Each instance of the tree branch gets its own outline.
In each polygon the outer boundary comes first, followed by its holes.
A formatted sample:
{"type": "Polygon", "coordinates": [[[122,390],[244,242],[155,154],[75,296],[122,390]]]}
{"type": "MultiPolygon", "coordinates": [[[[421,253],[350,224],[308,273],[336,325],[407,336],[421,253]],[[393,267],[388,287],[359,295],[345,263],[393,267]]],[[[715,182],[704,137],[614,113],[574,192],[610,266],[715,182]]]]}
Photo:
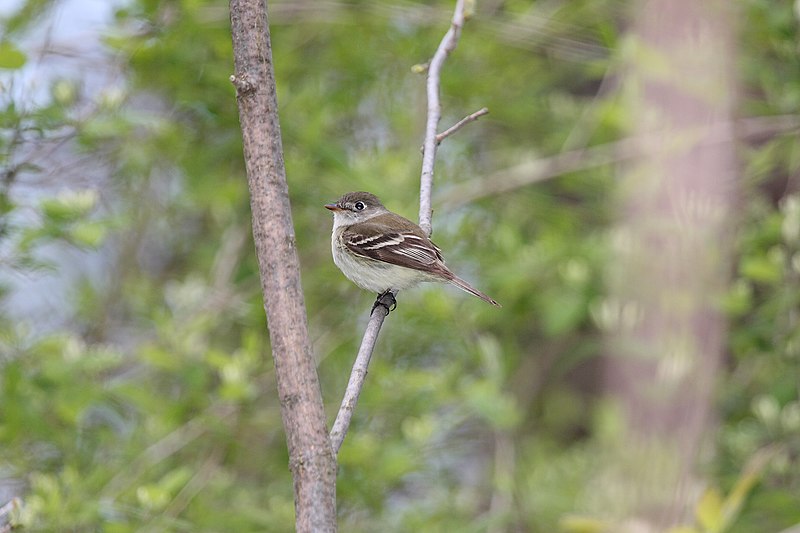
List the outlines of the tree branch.
{"type": "MultiPolygon", "coordinates": [[[[449,210],[483,198],[508,192],[568,173],[620,162],[641,156],[643,147],[651,149],[663,141],[665,132],[654,132],[648,135],[625,138],[618,141],[560,153],[552,156],[525,162],[482,179],[466,182],[453,186],[441,203],[449,210]]],[[[690,128],[677,132],[670,132],[671,137],[703,135],[697,144],[704,147],[734,141],[735,137],[757,141],[777,135],[797,132],[800,128],[800,115],[780,115],[738,119],[732,122],[723,120],[709,128],[690,128]]]]}
{"type": "Polygon", "coordinates": [[[340,408],[331,431],[330,438],[334,453],[338,453],[350,424],[354,410],[367,375],[368,367],[379,333],[385,318],[388,314],[382,306],[378,306],[371,316],[360,346],[340,408]]]}
{"type": "MultiPolygon", "coordinates": [[[[443,62],[456,46],[464,21],[464,0],[457,0],[451,26],[441,42],[429,66],[427,84],[428,112],[422,167],[420,198],[420,225],[427,234],[431,234],[431,201],[432,183],[437,141],[437,130],[440,117],[439,88],[439,75],[443,62]]],[[[365,380],[369,363],[380,330],[388,312],[377,311],[380,306],[371,315],[356,358],[344,396],[330,435],[330,440],[334,453],[338,453],[349,427],[355,407],[365,380]]],[[[475,118],[468,117],[452,128],[445,137],[450,135],[485,112],[481,110],[474,114],[475,118]]]]}
{"type": "Polygon", "coordinates": [[[22,506],[22,500],[18,497],[15,496],[0,508],[0,533],[5,533],[9,532],[13,529],[15,529],[15,525],[11,523],[12,517],[12,513],[17,510],[22,506]]]}
{"type": "Polygon", "coordinates": [[[290,468],[294,481],[296,530],[300,532],[332,532],[336,530],[335,484],[336,462],[328,437],[321,391],[308,333],[306,314],[284,165],[269,30],[265,0],[230,0],[231,29],[236,74],[231,78],[236,90],[251,203],[253,232],[274,363],[283,424],[286,434],[290,468]]]}
{"type": "Polygon", "coordinates": [[[455,133],[466,125],[489,113],[489,109],[485,107],[465,117],[449,128],[442,132],[436,135],[436,143],[437,147],[446,138],[455,133]]]}
{"type": "Polygon", "coordinates": [[[440,73],[444,61],[455,48],[458,42],[464,22],[464,0],[457,0],[450,28],[443,38],[428,67],[427,86],[426,90],[428,103],[425,139],[423,145],[423,156],[420,185],[420,197],[419,224],[426,235],[430,235],[432,231],[432,213],[431,200],[434,168],[437,144],[437,130],[441,115],[441,108],[439,96],[440,80],[440,73]]]}

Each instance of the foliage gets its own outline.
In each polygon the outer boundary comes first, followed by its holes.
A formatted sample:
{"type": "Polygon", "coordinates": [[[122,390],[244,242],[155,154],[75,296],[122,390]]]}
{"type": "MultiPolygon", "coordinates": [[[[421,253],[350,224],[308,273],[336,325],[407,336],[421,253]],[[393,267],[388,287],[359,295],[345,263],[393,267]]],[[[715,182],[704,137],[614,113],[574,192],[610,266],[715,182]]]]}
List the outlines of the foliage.
{"type": "MultiPolygon", "coordinates": [[[[292,531],[292,492],[247,213],[249,209],[231,74],[230,39],[225,2],[132,0],[117,10],[104,46],[125,74],[125,85],[96,91],[68,77],[54,80],[45,98],[28,102],[19,87],[2,100],[0,226],[6,303],[0,320],[0,472],[25,500],[17,520],[32,531],[292,531]],[[35,313],[26,315],[8,302],[20,302],[19,277],[66,284],[65,296],[53,302],[34,289],[35,313]],[[41,155],[57,143],[66,143],[70,153],[48,160],[41,155]],[[73,156],[93,171],[68,174],[73,156]],[[71,260],[85,266],[85,273],[68,275],[71,260]]],[[[568,3],[480,2],[443,74],[444,127],[485,105],[492,113],[444,142],[441,147],[435,184],[434,238],[453,268],[504,304],[501,312],[450,289],[431,287],[404,292],[383,331],[352,428],[340,453],[338,498],[342,531],[599,531],[609,527],[591,505],[591,480],[603,455],[597,440],[615,427],[597,400],[596,371],[603,344],[597,322],[603,299],[614,168],[591,168],[456,207],[459,187],[548,154],[616,140],[625,117],[614,93],[595,98],[604,78],[617,74],[625,6],[612,0],[583,0],[568,3]]],[[[357,290],[333,268],[328,245],[330,220],[322,205],[351,189],[378,192],[389,208],[415,218],[424,109],[424,77],[411,71],[434,51],[450,16],[451,2],[380,2],[269,2],[284,147],[310,324],[328,413],[333,418],[373,297],[357,290]]],[[[799,476],[791,461],[799,452],[798,346],[800,199],[797,194],[798,148],[795,137],[775,136],[747,147],[742,223],[734,230],[738,264],[724,307],[731,317],[729,367],[720,379],[717,454],[707,466],[711,485],[685,531],[777,531],[800,521],[799,476]]],[[[741,1],[742,108],[749,117],[796,113],[799,90],[796,17],[790,6],[762,0],[741,1]]],[[[19,36],[37,26],[53,2],[29,1],[9,19],[0,48],[8,86],[22,83],[30,51],[19,36]]]]}

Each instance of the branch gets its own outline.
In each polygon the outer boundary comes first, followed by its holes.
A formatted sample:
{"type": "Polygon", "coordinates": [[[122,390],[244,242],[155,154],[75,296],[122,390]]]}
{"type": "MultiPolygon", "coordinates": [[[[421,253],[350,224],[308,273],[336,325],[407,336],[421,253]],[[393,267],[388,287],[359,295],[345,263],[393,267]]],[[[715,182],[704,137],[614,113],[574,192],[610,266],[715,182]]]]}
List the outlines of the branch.
{"type": "Polygon", "coordinates": [[[634,157],[638,152],[636,147],[637,139],[629,138],[619,141],[561,153],[548,157],[525,162],[510,168],[495,173],[489,177],[454,185],[442,202],[443,206],[450,209],[464,205],[478,199],[499,194],[537,183],[570,172],[605,165],[634,157]]]}
{"type": "Polygon", "coordinates": [[[202,413],[169,433],[148,447],[136,458],[129,462],[126,468],[119,471],[105,486],[100,493],[102,498],[112,500],[118,498],[123,491],[128,489],[138,481],[145,471],[177,453],[192,442],[206,434],[209,429],[209,417],[222,421],[234,420],[237,413],[237,407],[228,404],[218,405],[213,404],[202,413]]]}
{"type": "Polygon", "coordinates": [[[185,484],[160,514],[159,519],[164,517],[177,518],[186,508],[197,495],[214,479],[215,475],[220,469],[220,462],[224,453],[223,446],[217,443],[212,449],[197,471],[185,484]]]}
{"type": "MultiPolygon", "coordinates": [[[[451,27],[445,35],[431,61],[428,71],[427,89],[428,101],[428,114],[423,157],[420,196],[420,225],[427,234],[431,234],[431,200],[433,169],[435,160],[437,140],[436,132],[440,118],[439,87],[439,75],[443,62],[456,46],[464,20],[464,0],[457,0],[451,27]]],[[[373,312],[362,340],[342,402],[331,430],[330,439],[334,453],[338,453],[349,427],[355,407],[365,380],[369,363],[381,328],[388,312],[373,312]]],[[[484,114],[481,110],[474,114],[475,118],[466,118],[445,133],[449,136],[469,122],[484,114]]]]}
{"type": "Polygon", "coordinates": [[[22,506],[22,500],[18,497],[12,497],[10,501],[9,501],[0,508],[0,533],[6,533],[15,529],[15,525],[11,523],[12,518],[12,514],[22,506]]]}
{"type": "Polygon", "coordinates": [[[283,424],[286,434],[290,468],[294,483],[296,530],[302,533],[336,531],[335,483],[336,479],[336,462],[328,437],[322,395],[310,342],[283,157],[269,27],[265,0],[229,0],[235,71],[232,81],[236,89],[251,204],[253,233],[272,352],[283,424]]]}
{"type": "Polygon", "coordinates": [[[349,381],[345,391],[341,406],[333,425],[330,436],[333,452],[337,454],[342,444],[350,424],[353,413],[366,377],[369,363],[383,322],[388,313],[379,311],[385,311],[384,307],[378,305],[371,316],[352,369],[349,381]]]}
{"type": "Polygon", "coordinates": [[[466,125],[489,113],[489,109],[485,107],[465,117],[449,128],[435,136],[437,146],[446,138],[455,133],[466,125]]]}
{"type": "Polygon", "coordinates": [[[443,38],[428,67],[427,88],[427,97],[428,101],[425,139],[423,145],[423,157],[421,174],[420,191],[419,225],[426,234],[430,235],[432,231],[431,219],[432,215],[431,199],[434,168],[437,144],[437,130],[441,115],[441,107],[439,98],[440,72],[444,61],[455,48],[458,42],[464,22],[464,0],[457,0],[450,28],[443,38]]]}
{"type": "MultiPolygon", "coordinates": [[[[663,142],[664,132],[655,132],[613,142],[561,153],[548,157],[526,162],[479,180],[475,180],[453,186],[442,202],[444,207],[452,209],[479,199],[508,192],[568,173],[625,161],[639,156],[663,142]]],[[[782,115],[746,118],[733,121],[722,121],[703,128],[688,128],[684,131],[670,132],[672,136],[698,137],[696,147],[732,142],[737,138],[759,141],[777,135],[798,132],[800,128],[800,115],[782,115]]],[[[680,149],[682,145],[678,143],[675,149],[680,149]]]]}

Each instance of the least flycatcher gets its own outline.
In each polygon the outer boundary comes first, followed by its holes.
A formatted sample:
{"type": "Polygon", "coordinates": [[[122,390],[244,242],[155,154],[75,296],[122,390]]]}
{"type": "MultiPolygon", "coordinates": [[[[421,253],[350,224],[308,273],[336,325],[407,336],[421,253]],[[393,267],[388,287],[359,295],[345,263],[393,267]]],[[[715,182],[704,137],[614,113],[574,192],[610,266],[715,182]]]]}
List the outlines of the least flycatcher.
{"type": "Polygon", "coordinates": [[[376,196],[367,192],[352,192],[344,195],[335,203],[325,205],[334,215],[332,238],[332,253],[335,264],[347,278],[363,289],[378,293],[378,299],[373,309],[380,304],[389,311],[395,307],[394,293],[428,281],[447,282],[495,306],[501,306],[495,300],[470,285],[448,269],[439,249],[430,240],[418,225],[384,207],[376,196]]]}

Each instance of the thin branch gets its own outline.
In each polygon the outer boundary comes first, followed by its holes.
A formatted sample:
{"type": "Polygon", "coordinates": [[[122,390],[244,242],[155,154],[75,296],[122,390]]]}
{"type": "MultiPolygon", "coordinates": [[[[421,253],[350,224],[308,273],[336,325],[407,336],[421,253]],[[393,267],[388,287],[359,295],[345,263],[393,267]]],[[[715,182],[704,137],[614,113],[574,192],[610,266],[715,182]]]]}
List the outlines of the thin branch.
{"type": "Polygon", "coordinates": [[[19,498],[10,498],[12,499],[0,508],[0,518],[4,518],[7,515],[11,514],[15,507],[19,507],[19,498]]]}
{"type": "Polygon", "coordinates": [[[450,28],[443,38],[429,65],[426,90],[428,102],[425,139],[423,145],[423,156],[420,186],[420,198],[419,225],[426,234],[430,235],[432,231],[431,219],[432,215],[431,199],[434,168],[437,144],[437,130],[441,115],[441,108],[439,94],[441,68],[445,60],[455,48],[458,42],[464,22],[464,0],[457,0],[450,28]]]}
{"type": "Polygon", "coordinates": [[[10,514],[13,510],[21,505],[21,501],[19,497],[14,497],[0,508],[0,517],[4,517],[10,514]]]}
{"type": "Polygon", "coordinates": [[[17,510],[22,506],[22,500],[18,497],[14,497],[0,508],[0,533],[6,533],[11,531],[16,527],[11,523],[12,517],[12,513],[17,510]]]}
{"type": "Polygon", "coordinates": [[[489,113],[489,109],[485,107],[465,117],[449,128],[442,132],[436,135],[436,144],[438,145],[446,138],[450,136],[462,128],[467,124],[476,120],[481,117],[489,113]]]}
{"type": "MultiPolygon", "coordinates": [[[[494,434],[494,470],[493,491],[486,517],[505,517],[509,516],[513,505],[512,486],[516,465],[516,454],[513,440],[507,431],[496,430],[494,434]]],[[[505,531],[507,523],[501,522],[490,523],[488,533],[505,531]]]]}
{"type": "Polygon", "coordinates": [[[582,109],[580,115],[572,125],[570,131],[561,147],[561,151],[576,150],[587,146],[599,122],[600,123],[598,109],[607,102],[609,96],[619,85],[619,81],[618,72],[613,68],[608,68],[603,76],[591,102],[582,109]]]}
{"type": "Polygon", "coordinates": [[[488,177],[459,184],[452,187],[442,202],[443,206],[450,209],[467,204],[478,199],[503,193],[550,179],[569,172],[601,166],[631,158],[637,154],[637,139],[629,138],[619,141],[561,153],[553,156],[524,162],[518,165],[495,173],[488,177]]]}
{"type": "MultiPolygon", "coordinates": [[[[442,202],[443,208],[452,209],[483,198],[508,192],[568,173],[625,161],[646,153],[649,147],[657,147],[664,138],[665,132],[655,132],[647,135],[626,138],[618,141],[561,153],[548,157],[525,162],[482,179],[453,186],[442,202]]],[[[669,133],[673,137],[686,135],[691,141],[693,136],[698,137],[696,147],[732,142],[737,138],[759,140],[768,137],[800,131],[800,115],[784,115],[746,118],[731,122],[724,121],[710,126],[669,133]]],[[[684,145],[676,143],[676,150],[684,145]]]]}
{"type": "Polygon", "coordinates": [[[224,405],[213,405],[198,416],[190,420],[169,433],[148,447],[136,458],[129,462],[125,469],[120,470],[105,486],[101,492],[101,496],[106,499],[115,499],[122,492],[138,481],[147,469],[151,468],[180,451],[194,441],[208,432],[209,424],[208,418],[212,417],[225,422],[234,420],[239,408],[225,403],[224,405]]]}
{"type": "Polygon", "coordinates": [[[331,443],[334,453],[338,453],[350,424],[354,410],[367,375],[368,367],[381,327],[387,314],[384,307],[378,306],[371,316],[352,369],[349,381],[345,391],[341,406],[333,425],[330,435],[331,443]]]}
{"type": "MultiPolygon", "coordinates": [[[[437,141],[437,130],[441,112],[439,100],[439,76],[443,62],[456,47],[464,21],[464,0],[457,0],[451,26],[441,42],[428,68],[427,92],[428,98],[428,113],[422,167],[420,194],[420,225],[427,234],[431,234],[431,201],[432,183],[437,141]]],[[[331,445],[336,455],[340,448],[348,430],[356,404],[365,380],[369,363],[379,333],[387,313],[373,312],[362,340],[343,399],[330,434],[331,445]]]]}
{"type": "Polygon", "coordinates": [[[198,470],[181,489],[166,508],[162,511],[161,515],[169,517],[178,517],[198,494],[208,485],[220,468],[220,462],[224,454],[223,446],[217,445],[211,451],[203,463],[198,470]]]}

